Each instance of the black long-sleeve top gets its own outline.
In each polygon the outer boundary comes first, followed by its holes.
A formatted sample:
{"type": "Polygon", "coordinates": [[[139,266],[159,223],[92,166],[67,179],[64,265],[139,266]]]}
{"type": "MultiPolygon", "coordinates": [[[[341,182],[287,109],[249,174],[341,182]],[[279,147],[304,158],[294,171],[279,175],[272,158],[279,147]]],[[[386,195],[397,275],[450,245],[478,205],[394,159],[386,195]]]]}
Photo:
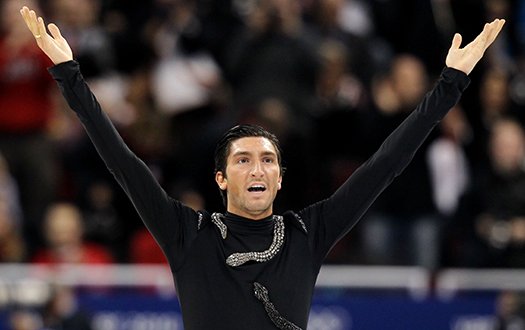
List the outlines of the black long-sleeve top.
{"type": "Polygon", "coordinates": [[[275,230],[278,217],[272,216],[262,220],[254,221],[227,213],[218,218],[226,231],[226,237],[210,212],[196,211],[167,195],[147,167],[125,144],[85,82],[75,61],[70,61],[55,66],[49,69],[69,105],[78,116],[107,167],[127,194],[143,221],[165,253],[174,277],[186,329],[306,329],[314,287],[323,260],[333,245],[355,225],[377,197],[395,177],[401,173],[432,129],[458,101],[464,89],[468,86],[469,78],[462,72],[449,68],[444,69],[439,80],[418,106],[385,141],[376,153],[368,160],[331,196],[297,212],[288,211],[283,214],[284,232],[281,244],[270,253],[271,257],[263,261],[250,261],[238,266],[228,265],[225,261],[232,253],[268,250],[277,235],[275,230]]]}

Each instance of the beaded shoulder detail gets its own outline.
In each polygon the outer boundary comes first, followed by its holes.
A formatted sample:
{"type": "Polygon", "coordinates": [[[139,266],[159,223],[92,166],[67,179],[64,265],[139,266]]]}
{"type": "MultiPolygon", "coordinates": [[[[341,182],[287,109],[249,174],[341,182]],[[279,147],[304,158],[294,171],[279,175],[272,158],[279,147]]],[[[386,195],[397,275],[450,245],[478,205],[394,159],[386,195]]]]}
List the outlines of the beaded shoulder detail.
{"type": "Polygon", "coordinates": [[[202,227],[204,216],[202,212],[200,211],[198,211],[197,214],[198,214],[197,225],[197,230],[200,230],[202,227]]]}

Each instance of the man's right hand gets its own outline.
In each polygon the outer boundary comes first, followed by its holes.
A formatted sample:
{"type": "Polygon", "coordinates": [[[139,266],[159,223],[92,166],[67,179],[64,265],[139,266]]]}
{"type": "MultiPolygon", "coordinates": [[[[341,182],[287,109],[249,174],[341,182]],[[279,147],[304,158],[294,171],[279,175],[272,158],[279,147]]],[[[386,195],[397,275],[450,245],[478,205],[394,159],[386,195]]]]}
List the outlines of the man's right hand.
{"type": "Polygon", "coordinates": [[[37,17],[35,11],[28,8],[25,5],[20,11],[21,14],[27,26],[34,36],[39,47],[51,60],[55,65],[61,63],[73,60],[73,56],[72,51],[68,43],[61,34],[59,29],[55,24],[51,23],[47,26],[51,34],[48,34],[42,17],[37,17]]]}

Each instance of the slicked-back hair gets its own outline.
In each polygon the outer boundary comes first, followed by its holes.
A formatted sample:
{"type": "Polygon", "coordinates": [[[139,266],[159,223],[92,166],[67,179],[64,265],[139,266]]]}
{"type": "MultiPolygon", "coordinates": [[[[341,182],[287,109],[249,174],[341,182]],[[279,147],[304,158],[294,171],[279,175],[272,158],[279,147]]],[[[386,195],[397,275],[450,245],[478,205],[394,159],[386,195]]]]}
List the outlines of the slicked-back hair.
{"type": "MultiPolygon", "coordinates": [[[[285,167],[284,169],[282,162],[282,152],[278,138],[272,133],[257,125],[249,124],[243,124],[232,127],[228,130],[217,143],[214,154],[215,166],[214,173],[222,172],[226,178],[226,172],[227,160],[231,150],[231,143],[239,139],[246,137],[262,137],[266,138],[271,142],[275,149],[277,154],[277,160],[279,165],[281,177],[284,173],[285,167]]],[[[225,190],[220,190],[221,196],[225,207],[227,204],[227,195],[225,190]]]]}

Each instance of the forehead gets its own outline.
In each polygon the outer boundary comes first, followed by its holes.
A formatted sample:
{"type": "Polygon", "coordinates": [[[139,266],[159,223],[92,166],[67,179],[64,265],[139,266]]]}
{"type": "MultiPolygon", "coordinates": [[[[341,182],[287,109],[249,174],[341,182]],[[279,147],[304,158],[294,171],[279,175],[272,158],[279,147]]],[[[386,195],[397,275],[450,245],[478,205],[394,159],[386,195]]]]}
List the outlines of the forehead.
{"type": "Polygon", "coordinates": [[[229,157],[238,154],[259,154],[263,153],[267,154],[269,153],[273,154],[277,154],[276,148],[273,144],[268,138],[264,137],[244,137],[235,140],[231,142],[229,157]]]}

